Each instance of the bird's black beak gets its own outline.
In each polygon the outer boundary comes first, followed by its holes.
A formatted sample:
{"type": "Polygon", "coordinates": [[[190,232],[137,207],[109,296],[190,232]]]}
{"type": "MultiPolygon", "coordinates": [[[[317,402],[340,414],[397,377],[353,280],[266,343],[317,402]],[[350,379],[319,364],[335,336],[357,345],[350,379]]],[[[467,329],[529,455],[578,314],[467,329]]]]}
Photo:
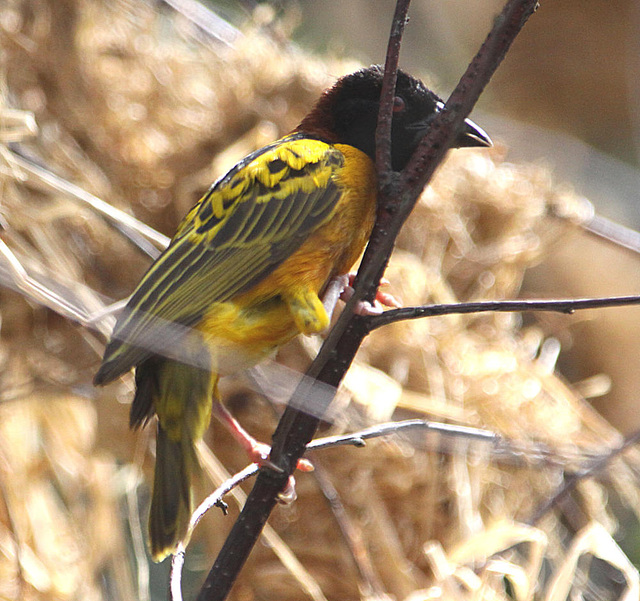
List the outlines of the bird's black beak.
{"type": "Polygon", "coordinates": [[[459,148],[464,147],[489,147],[493,146],[492,141],[486,132],[467,117],[464,122],[462,130],[456,139],[454,146],[459,148]]]}
{"type": "MultiPolygon", "coordinates": [[[[471,120],[468,118],[465,119],[460,133],[451,147],[457,148],[468,147],[493,147],[493,142],[485,131],[471,120]]],[[[436,103],[436,112],[441,111],[445,105],[441,100],[436,103]]]]}

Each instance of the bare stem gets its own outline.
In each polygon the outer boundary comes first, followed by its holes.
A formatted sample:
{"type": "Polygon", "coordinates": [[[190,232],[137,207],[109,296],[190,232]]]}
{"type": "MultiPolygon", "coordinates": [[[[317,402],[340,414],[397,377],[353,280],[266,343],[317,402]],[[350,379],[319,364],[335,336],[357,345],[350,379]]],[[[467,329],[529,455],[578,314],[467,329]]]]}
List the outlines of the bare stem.
{"type": "Polygon", "coordinates": [[[593,214],[590,220],[581,224],[582,229],[589,233],[598,237],[614,245],[631,251],[635,253],[640,253],[640,233],[632,229],[615,222],[607,218],[597,214],[593,214]]]}
{"type": "Polygon", "coordinates": [[[612,461],[626,450],[640,441],[640,430],[626,437],[621,445],[613,449],[608,452],[589,460],[584,468],[566,477],[555,493],[543,503],[527,521],[528,524],[534,525],[540,521],[548,512],[566,498],[581,480],[593,477],[604,470],[610,465],[612,461]]]}
{"type": "Polygon", "coordinates": [[[607,297],[574,299],[516,300],[488,301],[407,307],[387,311],[380,315],[366,317],[367,327],[369,332],[386,325],[401,321],[444,315],[490,312],[514,312],[537,311],[557,312],[570,314],[578,310],[611,307],[615,307],[640,304],[640,296],[636,295],[607,297]]]}
{"type": "MultiPolygon", "coordinates": [[[[379,175],[391,173],[391,135],[392,113],[399,60],[401,40],[407,20],[407,16],[410,0],[398,0],[392,24],[388,45],[385,66],[385,74],[382,86],[376,134],[376,168],[379,175]]],[[[385,187],[388,182],[380,181],[380,186],[385,187]]]]}

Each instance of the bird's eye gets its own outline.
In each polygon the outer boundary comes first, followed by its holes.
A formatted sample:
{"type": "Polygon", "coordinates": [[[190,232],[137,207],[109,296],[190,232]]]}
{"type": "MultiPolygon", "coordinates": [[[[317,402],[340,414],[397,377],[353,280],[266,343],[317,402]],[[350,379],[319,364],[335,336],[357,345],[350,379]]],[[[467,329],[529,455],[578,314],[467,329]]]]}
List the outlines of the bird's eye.
{"type": "Polygon", "coordinates": [[[399,96],[395,96],[394,98],[393,107],[393,111],[394,113],[398,113],[402,112],[406,108],[406,104],[404,99],[403,98],[399,96]]]}

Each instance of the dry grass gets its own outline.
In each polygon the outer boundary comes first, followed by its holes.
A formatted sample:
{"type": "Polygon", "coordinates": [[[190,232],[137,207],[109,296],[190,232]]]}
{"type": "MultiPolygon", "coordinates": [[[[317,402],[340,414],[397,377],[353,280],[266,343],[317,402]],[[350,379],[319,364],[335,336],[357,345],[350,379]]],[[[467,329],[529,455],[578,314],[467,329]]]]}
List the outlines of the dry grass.
{"type": "MultiPolygon", "coordinates": [[[[128,434],[126,413],[132,382],[127,379],[99,394],[89,386],[102,349],[102,334],[76,325],[37,303],[52,303],[33,282],[46,285],[86,316],[127,295],[149,260],[110,224],[121,219],[105,216],[13,153],[10,143],[18,141],[48,169],[167,234],[212,179],[241,156],[290,129],[325,85],[354,65],[316,60],[289,45],[285,32],[261,14],[230,46],[203,39],[183,18],[143,2],[83,0],[11,0],[0,7],[0,195],[3,235],[0,304],[2,318],[0,447],[3,506],[0,529],[0,596],[7,599],[144,598],[147,575],[136,505],[143,472],[149,467],[147,437],[128,434]],[[19,280],[22,293],[10,290],[19,280]]],[[[268,546],[257,547],[233,593],[234,598],[345,599],[392,596],[398,599],[506,599],[504,578],[510,582],[513,598],[559,600],[584,577],[583,553],[594,555],[624,572],[631,596],[637,592],[637,574],[610,538],[617,526],[607,502],[610,489],[632,508],[638,508],[637,455],[629,452],[607,472],[607,488],[594,481],[581,483],[569,502],[534,528],[522,525],[559,485],[563,469],[576,469],[582,458],[619,445],[622,437],[593,412],[580,393],[554,370],[558,349],[540,324],[505,314],[444,317],[398,324],[372,334],[345,383],[341,416],[331,428],[335,431],[397,416],[415,415],[494,430],[522,449],[521,457],[495,458],[490,448],[462,443],[418,438],[372,442],[364,449],[331,450],[314,455],[320,477],[299,476],[297,503],[274,513],[268,546]],[[333,485],[345,510],[340,529],[324,495],[333,485]]],[[[559,243],[565,244],[589,207],[538,167],[507,165],[500,148],[452,153],[403,232],[387,278],[406,304],[509,298],[517,296],[525,272],[559,243]]],[[[251,431],[268,440],[274,422],[271,410],[238,379],[225,383],[227,402],[251,431]]],[[[242,467],[243,456],[215,423],[206,467],[215,481],[224,478],[217,460],[233,471],[242,467]]],[[[197,532],[200,549],[210,563],[231,522],[213,514],[197,532]]],[[[301,370],[317,341],[296,341],[280,353],[281,363],[301,370]]]]}

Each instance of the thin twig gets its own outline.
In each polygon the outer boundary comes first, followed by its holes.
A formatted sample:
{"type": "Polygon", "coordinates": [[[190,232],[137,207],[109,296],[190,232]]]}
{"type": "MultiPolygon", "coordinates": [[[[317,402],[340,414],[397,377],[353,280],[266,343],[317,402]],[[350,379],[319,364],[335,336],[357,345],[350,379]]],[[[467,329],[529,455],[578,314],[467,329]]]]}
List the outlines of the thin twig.
{"type": "Polygon", "coordinates": [[[80,187],[64,179],[27,157],[17,145],[12,145],[5,156],[11,168],[22,174],[22,181],[44,191],[64,194],[67,198],[86,205],[102,217],[141,250],[154,259],[159,255],[159,249],[167,248],[170,239],[129,214],[96,197],[80,187]]]}
{"type": "MultiPolygon", "coordinates": [[[[560,454],[543,443],[523,443],[507,439],[489,430],[454,424],[449,424],[421,419],[410,419],[398,421],[381,423],[353,433],[325,437],[313,440],[307,446],[307,451],[313,451],[348,445],[363,447],[368,439],[398,434],[415,430],[424,431],[425,436],[430,432],[440,435],[445,439],[462,439],[481,444],[488,448],[495,459],[513,464],[526,462],[527,465],[547,467],[551,465],[565,469],[567,465],[583,461],[593,461],[601,457],[588,451],[571,453],[564,452],[560,454]]],[[[453,445],[439,446],[437,450],[458,452],[461,447],[453,445]]],[[[468,450],[470,448],[467,444],[464,448],[468,450]]]]}
{"type": "Polygon", "coordinates": [[[356,527],[347,512],[338,492],[325,469],[314,460],[314,476],[330,508],[346,542],[360,578],[359,590],[362,598],[382,600],[390,597],[385,591],[381,580],[374,567],[368,550],[363,538],[361,529],[356,527]]]}
{"type": "Polygon", "coordinates": [[[510,312],[543,311],[571,314],[578,310],[635,305],[640,304],[640,295],[621,296],[574,299],[514,300],[488,301],[407,307],[387,311],[379,315],[367,316],[366,321],[369,332],[395,322],[442,315],[490,312],[510,312]]]}
{"type": "Polygon", "coordinates": [[[581,228],[587,232],[600,238],[616,246],[624,248],[640,255],[640,233],[600,215],[594,214],[588,221],[581,224],[581,228]]]}
{"type": "Polygon", "coordinates": [[[181,584],[181,579],[186,547],[196,526],[205,514],[213,507],[221,507],[226,514],[226,504],[224,504],[223,497],[240,484],[258,472],[259,468],[258,464],[251,464],[227,480],[204,500],[196,509],[191,516],[187,533],[184,539],[178,546],[177,552],[172,556],[170,578],[170,592],[172,601],[182,601],[181,584]]]}
{"type": "MultiPolygon", "coordinates": [[[[407,22],[407,16],[410,0],[398,0],[396,7],[389,39],[385,65],[385,75],[382,86],[376,132],[376,169],[379,174],[389,174],[391,170],[391,133],[392,117],[401,41],[404,29],[407,22]]],[[[388,182],[380,180],[380,187],[386,187],[388,182]]]]}
{"type": "Polygon", "coordinates": [[[319,450],[344,445],[363,446],[365,440],[402,432],[406,430],[429,430],[453,437],[461,437],[482,442],[495,443],[500,437],[489,430],[457,425],[447,424],[420,419],[410,419],[401,421],[383,423],[349,434],[325,437],[311,441],[307,446],[307,450],[319,450]]]}
{"type": "Polygon", "coordinates": [[[584,468],[573,473],[564,479],[563,483],[559,487],[557,491],[541,505],[527,521],[528,524],[533,525],[537,524],[549,511],[565,498],[576,486],[580,481],[594,476],[608,467],[612,461],[626,450],[640,441],[640,429],[625,438],[621,445],[601,455],[589,460],[584,468]]]}

